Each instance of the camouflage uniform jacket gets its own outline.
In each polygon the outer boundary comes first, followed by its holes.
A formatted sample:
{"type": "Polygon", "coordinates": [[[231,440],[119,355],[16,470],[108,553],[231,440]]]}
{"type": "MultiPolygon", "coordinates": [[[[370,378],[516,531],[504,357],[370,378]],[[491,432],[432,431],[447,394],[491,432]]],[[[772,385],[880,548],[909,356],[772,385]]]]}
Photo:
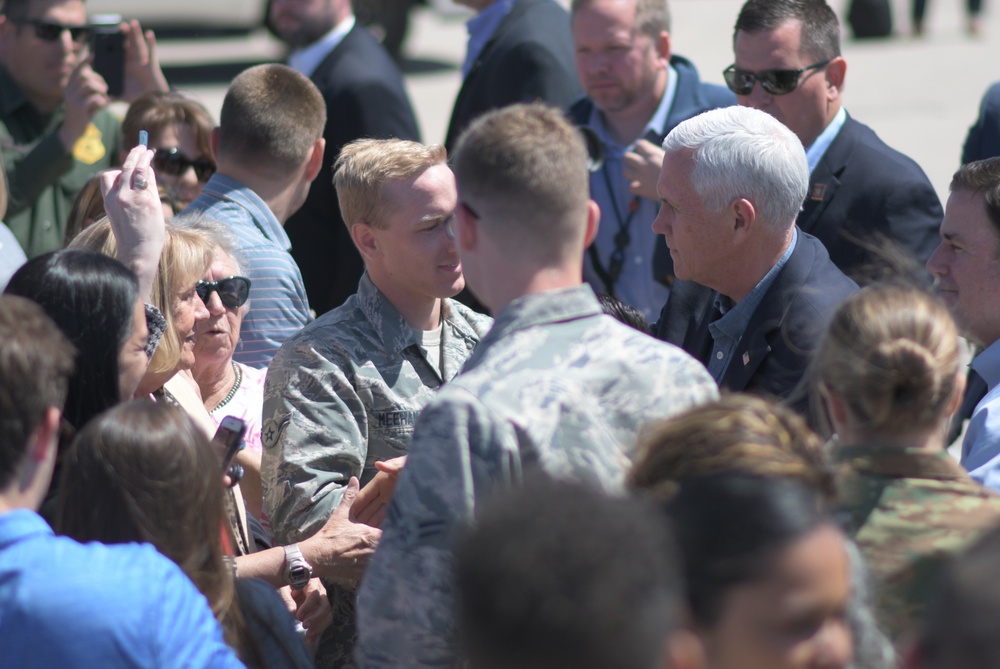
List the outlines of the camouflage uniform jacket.
{"type": "Polygon", "coordinates": [[[664,418],[717,396],[717,387],[703,366],[680,349],[653,339],[604,315],[589,285],[521,297],[506,307],[461,373],[428,404],[418,421],[409,459],[402,473],[384,523],[381,542],[361,586],[358,602],[360,667],[453,666],[456,662],[450,638],[452,632],[450,550],[456,532],[472,517],[476,501],[496,487],[518,482],[523,474],[540,469],[552,475],[585,481],[609,491],[620,491],[639,428],[651,419],[664,418]]]}
{"type": "Polygon", "coordinates": [[[444,325],[441,348],[442,373],[428,362],[412,328],[365,274],[355,295],[287,340],[269,366],[266,380],[262,430],[263,455],[262,475],[267,513],[279,544],[291,543],[315,534],[336,506],[351,476],[358,476],[363,485],[375,475],[374,462],[406,454],[417,414],[442,384],[456,375],[493,321],[453,301],[443,300],[444,325]]]}
{"type": "Polygon", "coordinates": [[[840,495],[837,517],[849,535],[854,538],[869,566],[876,586],[876,608],[882,628],[897,645],[918,630],[922,614],[939,573],[949,559],[986,530],[1000,523],[1000,495],[980,486],[945,451],[892,450],[870,446],[853,446],[840,449],[835,457],[841,470],[840,495]]]}

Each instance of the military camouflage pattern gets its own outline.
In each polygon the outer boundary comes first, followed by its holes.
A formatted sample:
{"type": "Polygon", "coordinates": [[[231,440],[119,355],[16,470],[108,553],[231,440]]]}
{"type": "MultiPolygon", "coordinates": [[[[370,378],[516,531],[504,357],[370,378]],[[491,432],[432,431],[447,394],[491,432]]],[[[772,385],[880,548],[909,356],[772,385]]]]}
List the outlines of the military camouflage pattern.
{"type": "Polygon", "coordinates": [[[918,630],[927,601],[933,591],[935,581],[949,559],[986,530],[1000,523],[1000,495],[980,486],[944,451],[893,450],[869,446],[842,447],[835,455],[841,471],[841,498],[836,517],[856,542],[867,562],[874,581],[876,611],[880,625],[897,647],[904,645],[918,630]]]}
{"type": "Polygon", "coordinates": [[[451,647],[452,611],[450,548],[456,532],[472,517],[476,501],[498,486],[509,486],[537,468],[559,477],[586,481],[607,491],[620,492],[639,428],[649,420],[662,418],[717,397],[717,387],[703,366],[678,348],[656,340],[603,315],[591,289],[586,285],[519,298],[505,308],[462,372],[430,402],[418,420],[414,440],[383,527],[383,537],[359,592],[359,665],[369,668],[455,665],[455,655],[451,647]]]}
{"type": "Polygon", "coordinates": [[[365,273],[361,279],[358,292],[338,308],[316,320],[284,343],[269,367],[266,381],[262,431],[263,452],[262,472],[266,510],[279,544],[293,543],[316,533],[337,505],[351,476],[357,476],[363,485],[375,475],[374,462],[406,454],[417,415],[442,384],[454,377],[493,322],[490,318],[449,300],[444,300],[445,324],[442,340],[442,372],[433,367],[418,344],[417,335],[365,273]]]}

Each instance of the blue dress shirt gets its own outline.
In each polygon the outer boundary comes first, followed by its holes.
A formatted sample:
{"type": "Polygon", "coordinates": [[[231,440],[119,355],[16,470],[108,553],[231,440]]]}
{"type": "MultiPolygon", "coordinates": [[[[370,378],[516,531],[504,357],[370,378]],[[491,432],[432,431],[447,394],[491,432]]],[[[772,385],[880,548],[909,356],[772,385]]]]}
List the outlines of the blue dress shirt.
{"type": "Polygon", "coordinates": [[[973,411],[963,443],[961,464],[968,470],[971,477],[988,488],[1000,492],[1000,340],[989,346],[974,358],[970,366],[982,377],[987,386],[987,393],[973,411]]]}
{"type": "Polygon", "coordinates": [[[149,545],[127,544],[108,546],[97,543],[81,544],[67,537],[55,536],[41,517],[25,508],[0,514],[0,666],[22,669],[126,668],[231,668],[244,667],[223,640],[221,630],[206,602],[180,568],[149,545]]]}
{"type": "Polygon", "coordinates": [[[467,22],[466,26],[469,36],[466,56],[462,66],[462,75],[463,79],[467,76],[476,60],[496,31],[502,21],[514,6],[514,0],[498,0],[467,22]]]}

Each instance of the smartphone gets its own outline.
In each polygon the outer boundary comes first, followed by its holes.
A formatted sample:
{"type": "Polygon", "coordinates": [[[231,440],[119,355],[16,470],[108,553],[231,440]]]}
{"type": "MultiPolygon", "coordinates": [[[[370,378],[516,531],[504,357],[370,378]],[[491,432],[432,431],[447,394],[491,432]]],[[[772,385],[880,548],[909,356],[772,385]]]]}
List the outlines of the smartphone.
{"type": "Polygon", "coordinates": [[[95,18],[92,27],[93,38],[92,43],[93,69],[102,76],[108,87],[108,96],[113,97],[119,97],[124,93],[125,73],[125,36],[120,27],[121,17],[117,15],[102,15],[95,18]]]}
{"type": "Polygon", "coordinates": [[[236,454],[245,447],[244,436],[247,429],[244,421],[233,416],[226,416],[222,420],[212,440],[223,448],[223,473],[227,472],[236,454]]]}

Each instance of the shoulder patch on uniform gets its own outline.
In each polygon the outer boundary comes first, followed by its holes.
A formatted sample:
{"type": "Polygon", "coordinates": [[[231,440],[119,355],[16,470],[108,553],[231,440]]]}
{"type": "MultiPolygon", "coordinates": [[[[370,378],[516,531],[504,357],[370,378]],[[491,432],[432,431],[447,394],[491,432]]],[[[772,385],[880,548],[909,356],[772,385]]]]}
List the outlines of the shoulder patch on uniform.
{"type": "Polygon", "coordinates": [[[75,143],[73,147],[72,154],[74,159],[84,164],[91,165],[102,159],[106,154],[106,148],[103,143],[101,131],[91,122],[87,126],[82,135],[75,143]]]}
{"type": "Polygon", "coordinates": [[[284,429],[287,428],[288,420],[287,418],[280,423],[272,419],[269,419],[263,423],[261,431],[261,438],[263,447],[268,449],[272,448],[277,444],[284,429]]]}

